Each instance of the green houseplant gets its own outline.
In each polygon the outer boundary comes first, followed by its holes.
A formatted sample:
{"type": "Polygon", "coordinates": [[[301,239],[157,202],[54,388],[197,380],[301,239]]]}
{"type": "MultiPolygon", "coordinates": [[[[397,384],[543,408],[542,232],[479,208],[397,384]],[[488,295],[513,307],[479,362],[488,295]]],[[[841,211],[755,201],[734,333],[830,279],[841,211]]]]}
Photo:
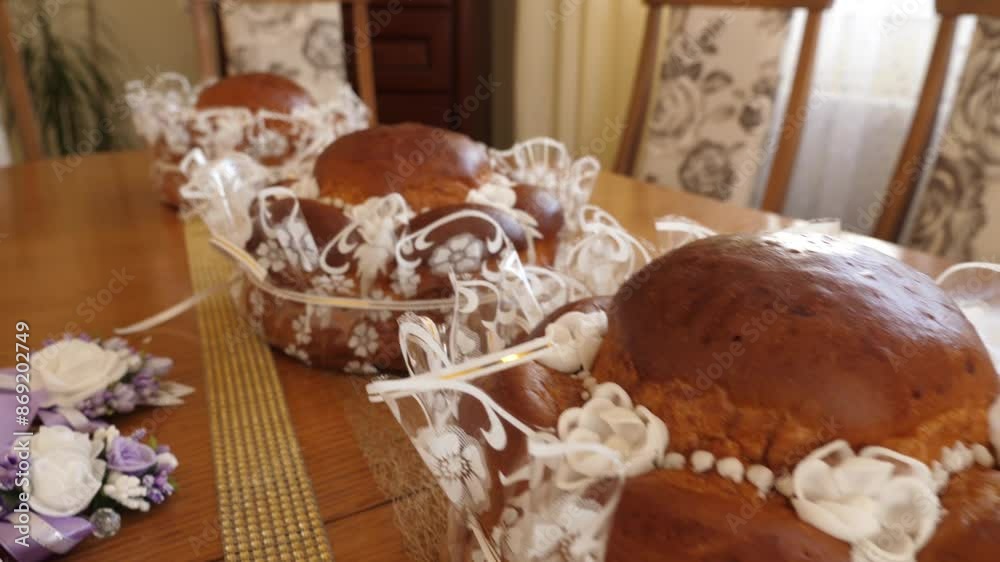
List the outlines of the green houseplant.
{"type": "MultiPolygon", "coordinates": [[[[95,0],[77,2],[70,0],[7,0],[15,33],[14,41],[23,61],[46,153],[53,157],[114,149],[127,144],[127,139],[117,126],[121,118],[114,103],[118,57],[112,47],[109,29],[98,20],[95,0]]],[[[5,95],[5,104],[8,114],[6,123],[13,123],[10,105],[5,95]]]]}

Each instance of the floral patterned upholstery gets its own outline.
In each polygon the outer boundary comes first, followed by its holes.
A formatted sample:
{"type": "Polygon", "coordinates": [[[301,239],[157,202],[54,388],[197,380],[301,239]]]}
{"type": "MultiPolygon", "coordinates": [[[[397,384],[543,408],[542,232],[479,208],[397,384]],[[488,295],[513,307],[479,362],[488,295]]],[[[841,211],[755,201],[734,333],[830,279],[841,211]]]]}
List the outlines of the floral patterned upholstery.
{"type": "Polygon", "coordinates": [[[981,17],[947,127],[940,143],[940,152],[924,188],[914,204],[915,211],[903,241],[923,250],[963,260],[983,260],[996,261],[1000,256],[1000,20],[981,17]]]}
{"type": "Polygon", "coordinates": [[[790,10],[713,8],[696,6],[671,8],[666,54],[640,157],[637,176],[648,181],[744,205],[750,205],[758,173],[768,164],[764,148],[772,123],[773,109],[780,77],[779,68],[787,37],[790,10]]]}
{"type": "Polygon", "coordinates": [[[233,4],[223,3],[221,10],[225,50],[230,74],[253,72],[272,72],[295,80],[313,94],[319,102],[333,96],[346,81],[345,50],[340,2],[318,1],[306,3],[261,3],[239,2],[233,4]]]}

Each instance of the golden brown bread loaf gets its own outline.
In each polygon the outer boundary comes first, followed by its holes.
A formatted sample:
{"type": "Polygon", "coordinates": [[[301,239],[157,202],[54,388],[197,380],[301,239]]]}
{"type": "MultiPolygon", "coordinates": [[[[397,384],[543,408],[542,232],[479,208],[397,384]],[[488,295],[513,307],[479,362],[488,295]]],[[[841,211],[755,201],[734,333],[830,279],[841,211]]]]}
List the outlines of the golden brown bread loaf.
{"type": "MultiPolygon", "coordinates": [[[[771,467],[779,476],[821,445],[841,438],[856,449],[879,444],[928,463],[941,459],[942,448],[956,442],[989,444],[987,412],[1000,393],[997,373],[980,338],[955,303],[926,276],[874,250],[826,236],[803,234],[716,236],[690,244],[661,257],[631,278],[604,309],[610,322],[591,374],[600,382],[617,382],[639,403],[665,421],[670,431],[669,450],[686,456],[699,449],[771,467]]],[[[738,484],[712,473],[659,469],[627,481],[609,543],[608,562],[641,560],[743,562],[851,562],[851,547],[802,521],[786,498],[774,492],[763,501],[749,482],[738,484]]],[[[1000,561],[1000,472],[976,466],[953,476],[941,496],[945,514],[930,543],[918,554],[918,562],[1000,561]]],[[[529,384],[542,388],[567,375],[538,369],[529,384]]],[[[542,426],[557,423],[545,407],[529,414],[542,426]]],[[[595,303],[585,302],[557,311],[545,323],[570,310],[591,310],[595,303]]],[[[544,334],[544,322],[533,334],[544,334]]]]}
{"type": "MultiPolygon", "coordinates": [[[[230,108],[246,109],[254,113],[265,111],[290,115],[295,109],[315,106],[314,100],[306,90],[292,80],[270,73],[247,73],[223,78],[203,89],[199,94],[194,106],[195,110],[208,110],[230,108]]],[[[155,180],[163,201],[172,206],[181,206],[180,188],[187,182],[187,178],[178,171],[169,170],[159,173],[155,180]]],[[[172,153],[165,139],[161,139],[152,148],[157,159],[177,166],[185,155],[172,153]]],[[[293,141],[297,135],[287,123],[275,120],[266,120],[267,127],[293,141]]],[[[285,154],[261,157],[259,161],[268,166],[279,165],[287,160],[293,149],[294,142],[289,143],[289,147],[285,154]]],[[[197,139],[199,133],[190,125],[186,128],[193,139],[197,139]]],[[[247,151],[250,145],[248,141],[236,148],[241,151],[247,151]]]]}
{"type": "MultiPolygon", "coordinates": [[[[582,405],[581,393],[582,387],[579,381],[547,368],[537,363],[532,362],[506,370],[501,376],[489,376],[474,380],[473,384],[483,390],[503,408],[532,428],[554,430],[560,413],[567,409],[582,405]]],[[[487,446],[483,449],[485,462],[490,474],[512,474],[527,458],[526,441],[518,437],[510,440],[501,452],[487,446]]],[[[466,428],[484,428],[488,426],[484,410],[478,401],[465,396],[460,403],[458,417],[466,428]]],[[[484,513],[479,514],[479,519],[484,528],[491,529],[499,522],[505,501],[502,486],[490,486],[490,508],[484,513]]],[[[507,436],[517,436],[522,435],[507,422],[502,421],[507,436]]]]}
{"type": "MultiPolygon", "coordinates": [[[[447,206],[464,205],[470,192],[490,180],[492,172],[486,147],[459,133],[415,123],[404,123],[395,125],[382,125],[348,134],[338,139],[323,151],[315,165],[315,175],[321,197],[353,205],[359,204],[372,197],[379,197],[395,193],[402,195],[414,212],[418,213],[447,206]]],[[[549,265],[554,260],[558,235],[564,224],[563,210],[558,200],[545,190],[522,184],[514,186],[516,196],[515,209],[522,210],[537,221],[542,240],[536,241],[538,262],[549,265]]]]}
{"type": "Polygon", "coordinates": [[[671,449],[685,454],[700,449],[777,469],[788,468],[817,447],[816,436],[831,433],[855,446],[880,444],[928,463],[954,441],[988,442],[986,413],[998,393],[998,379],[988,353],[975,330],[955,304],[926,276],[875,250],[826,236],[781,233],[761,236],[716,236],[684,246],[647,266],[618,292],[609,312],[609,329],[593,369],[597,379],[615,381],[671,427],[671,449]]]}
{"type": "Polygon", "coordinates": [[[485,147],[462,134],[414,123],[404,123],[396,125],[382,125],[343,136],[326,148],[316,161],[315,174],[321,196],[340,199],[348,204],[359,204],[371,197],[400,193],[415,212],[444,205],[464,203],[468,192],[488,180],[491,174],[488,155],[485,147]]]}
{"type": "MultiPolygon", "coordinates": [[[[652,553],[666,553],[654,559],[670,562],[697,560],[735,562],[851,562],[850,546],[801,521],[783,496],[773,494],[763,501],[752,486],[736,484],[714,473],[696,474],[690,471],[657,470],[628,481],[615,519],[607,555],[607,562],[623,562],[651,559],[652,553]]],[[[918,555],[917,562],[994,562],[1000,554],[1000,471],[976,468],[953,476],[942,498],[945,515],[930,542],[918,555]]]]}
{"type": "Polygon", "coordinates": [[[224,78],[205,88],[200,92],[196,104],[197,109],[237,107],[256,112],[264,110],[279,113],[290,114],[297,108],[314,106],[315,102],[310,94],[296,82],[278,75],[267,73],[248,73],[224,78]]]}

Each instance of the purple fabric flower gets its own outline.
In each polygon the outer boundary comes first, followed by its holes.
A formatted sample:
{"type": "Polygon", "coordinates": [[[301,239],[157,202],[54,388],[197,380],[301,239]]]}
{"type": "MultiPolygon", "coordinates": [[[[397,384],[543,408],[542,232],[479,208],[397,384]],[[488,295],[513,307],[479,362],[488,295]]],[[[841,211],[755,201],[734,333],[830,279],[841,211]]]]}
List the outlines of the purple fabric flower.
{"type": "Polygon", "coordinates": [[[109,405],[115,411],[121,413],[128,413],[134,410],[138,402],[138,397],[136,392],[132,385],[127,383],[119,383],[114,387],[109,405]]]}
{"type": "Polygon", "coordinates": [[[156,454],[152,448],[133,439],[119,436],[112,441],[106,453],[106,458],[110,469],[131,475],[139,475],[153,467],[156,462],[156,454]]]}
{"type": "Polygon", "coordinates": [[[9,491],[14,489],[15,484],[18,460],[16,456],[12,453],[0,454],[0,491],[9,491]]]}
{"type": "Polygon", "coordinates": [[[154,368],[145,365],[131,380],[132,385],[140,398],[145,401],[156,395],[159,390],[159,375],[154,368]]]}
{"type": "Polygon", "coordinates": [[[164,502],[174,491],[173,486],[169,483],[168,474],[168,470],[162,468],[156,475],[150,474],[145,475],[142,480],[142,484],[147,490],[146,499],[154,504],[159,504],[164,502]]]}
{"type": "Polygon", "coordinates": [[[164,375],[172,369],[173,365],[173,360],[169,358],[152,356],[148,356],[145,363],[144,370],[146,369],[150,370],[153,376],[158,377],[164,375]]]}
{"type": "Polygon", "coordinates": [[[113,395],[107,391],[103,391],[83,401],[77,405],[77,409],[81,411],[88,419],[95,419],[103,417],[114,413],[108,403],[111,399],[113,395]]]}
{"type": "Polygon", "coordinates": [[[146,498],[147,497],[151,503],[156,504],[160,504],[166,499],[163,493],[159,489],[153,488],[148,491],[146,498]]]}

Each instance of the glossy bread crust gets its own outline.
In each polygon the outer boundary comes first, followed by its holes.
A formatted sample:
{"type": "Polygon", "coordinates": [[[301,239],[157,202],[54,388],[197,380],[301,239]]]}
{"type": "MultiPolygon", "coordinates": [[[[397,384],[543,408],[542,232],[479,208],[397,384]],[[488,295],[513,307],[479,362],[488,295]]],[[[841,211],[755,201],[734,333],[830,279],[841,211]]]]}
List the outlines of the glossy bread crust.
{"type": "Polygon", "coordinates": [[[414,123],[403,123],[396,125],[383,125],[355,132],[339,138],[322,152],[315,165],[315,174],[321,196],[339,199],[348,204],[359,204],[371,197],[400,193],[415,212],[444,205],[464,203],[467,193],[489,179],[490,166],[486,147],[459,133],[414,123]]]}
{"type": "MultiPolygon", "coordinates": [[[[459,133],[415,123],[404,123],[395,125],[383,125],[345,135],[326,148],[317,160],[314,171],[321,197],[349,204],[359,204],[370,198],[399,193],[417,215],[444,207],[453,208],[465,204],[469,193],[489,180],[492,174],[488,153],[485,146],[459,133]]],[[[565,222],[562,207],[558,200],[546,190],[525,184],[514,186],[516,197],[514,208],[525,212],[535,220],[542,239],[535,241],[537,262],[547,266],[554,262],[560,232],[565,222]]]]}
{"type": "Polygon", "coordinates": [[[619,382],[635,399],[661,417],[671,429],[671,449],[687,454],[698,448],[779,469],[790,467],[818,446],[839,437],[857,446],[881,444],[929,463],[956,441],[987,443],[986,412],[999,392],[997,375],[985,346],[959,308],[930,278],[877,251],[828,236],[784,233],[760,236],[719,236],[692,243],[656,260],[639,273],[615,297],[609,331],[593,368],[597,379],[619,382]]]}
{"type": "Polygon", "coordinates": [[[224,78],[205,88],[201,91],[196,103],[196,109],[229,108],[244,108],[254,112],[264,110],[280,113],[291,114],[296,108],[316,106],[315,102],[310,94],[296,82],[278,75],[267,73],[248,73],[224,78]]]}

